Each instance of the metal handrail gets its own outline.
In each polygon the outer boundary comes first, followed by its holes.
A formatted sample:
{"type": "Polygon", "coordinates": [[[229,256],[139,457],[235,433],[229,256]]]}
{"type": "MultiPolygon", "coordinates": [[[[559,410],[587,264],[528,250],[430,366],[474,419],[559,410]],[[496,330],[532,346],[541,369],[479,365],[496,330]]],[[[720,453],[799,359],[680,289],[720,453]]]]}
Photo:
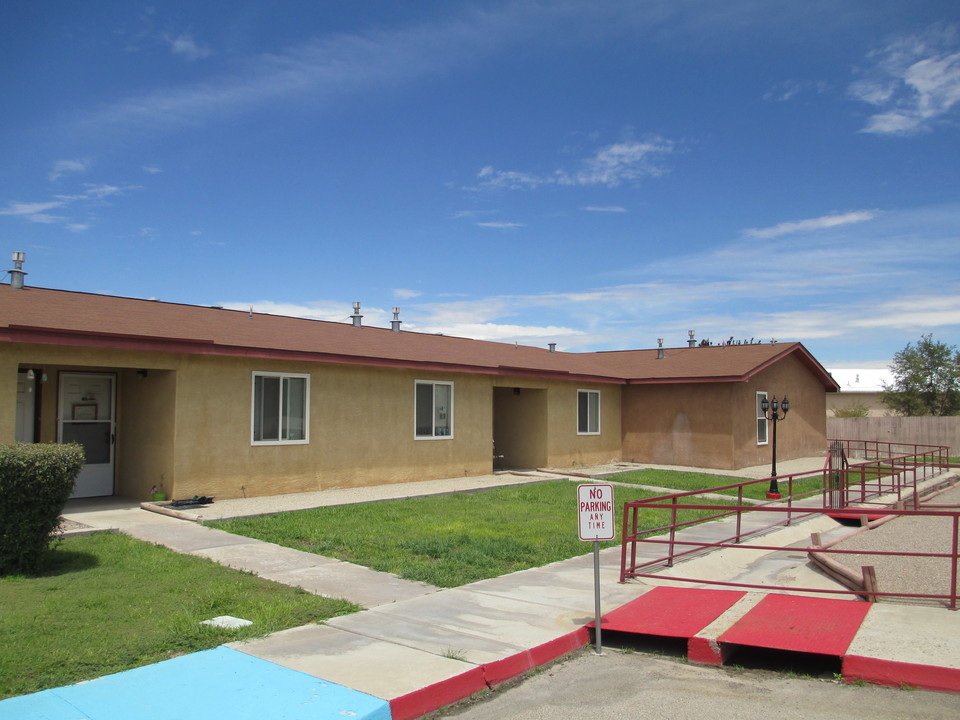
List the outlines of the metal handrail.
{"type": "MultiPolygon", "coordinates": [[[[921,553],[886,551],[862,552],[858,554],[897,555],[905,557],[951,557],[951,576],[949,593],[933,595],[854,590],[827,590],[820,588],[781,587],[678,577],[671,574],[670,580],[749,588],[778,589],[791,591],[865,595],[872,600],[879,596],[947,599],[952,610],[957,608],[958,542],[960,535],[960,511],[921,509],[919,503],[918,482],[935,476],[949,467],[949,448],[945,446],[839,440],[833,441],[823,470],[778,476],[778,484],[786,490],[783,499],[755,504],[744,504],[744,490],[753,485],[766,484],[770,479],[745,481],[703,490],[678,492],[624,503],[621,539],[621,582],[634,578],[660,576],[644,570],[673,566],[678,561],[716,549],[729,548],[781,551],[788,550],[780,546],[744,544],[744,540],[757,537],[802,519],[847,508],[854,502],[858,511],[882,506],[884,515],[944,516],[953,518],[953,541],[950,553],[921,553]],[[714,543],[685,538],[682,532],[696,524],[734,518],[733,532],[714,543]],[[719,511],[706,517],[683,518],[684,511],[718,511],[717,506],[696,503],[697,497],[709,493],[720,493],[736,489],[737,495],[719,511]],[[639,529],[639,512],[645,509],[669,510],[669,523],[657,528],[639,529]],[[759,512],[772,514],[774,519],[745,530],[743,520],[759,512]],[[650,547],[666,546],[666,553],[638,561],[639,545],[650,547]],[[856,453],[873,454],[874,459],[850,465],[846,458],[856,453]],[[839,452],[844,458],[841,467],[833,467],[830,455],[839,452]],[[890,509],[891,496],[899,507],[890,509]],[[913,505],[909,510],[904,507],[905,502],[913,505]]],[[[807,552],[834,552],[840,554],[851,551],[810,547],[807,552]]],[[[798,552],[795,545],[789,551],[798,552]]]]}

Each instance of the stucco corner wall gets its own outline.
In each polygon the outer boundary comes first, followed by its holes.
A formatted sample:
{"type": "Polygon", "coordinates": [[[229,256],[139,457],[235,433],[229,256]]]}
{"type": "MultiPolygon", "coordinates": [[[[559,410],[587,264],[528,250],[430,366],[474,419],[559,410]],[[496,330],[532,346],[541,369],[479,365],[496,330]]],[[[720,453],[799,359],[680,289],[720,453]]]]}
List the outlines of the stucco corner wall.
{"type": "MultiPolygon", "coordinates": [[[[777,454],[778,460],[784,460],[825,455],[827,449],[826,422],[827,393],[822,383],[795,357],[789,356],[758,374],[747,385],[747,392],[741,397],[742,409],[737,412],[745,417],[754,411],[756,391],[767,392],[769,398],[777,397],[781,401],[785,394],[790,402],[790,409],[785,419],[778,423],[777,454]]],[[[741,438],[737,450],[740,467],[762,464],[771,460],[772,448],[768,445],[757,445],[755,431],[752,437],[746,435],[741,438]]],[[[772,440],[772,422],[767,431],[772,440]]]]}
{"type": "Polygon", "coordinates": [[[734,469],[732,427],[730,420],[733,386],[729,383],[683,383],[679,384],[645,384],[628,386],[624,391],[623,414],[623,457],[624,461],[723,469],[734,469]]]}
{"type": "Polygon", "coordinates": [[[547,464],[552,467],[575,467],[597,465],[621,460],[621,427],[622,401],[620,385],[582,383],[552,383],[551,388],[548,422],[547,453],[547,464]],[[594,390],[600,392],[600,434],[578,434],[578,390],[594,390]]]}

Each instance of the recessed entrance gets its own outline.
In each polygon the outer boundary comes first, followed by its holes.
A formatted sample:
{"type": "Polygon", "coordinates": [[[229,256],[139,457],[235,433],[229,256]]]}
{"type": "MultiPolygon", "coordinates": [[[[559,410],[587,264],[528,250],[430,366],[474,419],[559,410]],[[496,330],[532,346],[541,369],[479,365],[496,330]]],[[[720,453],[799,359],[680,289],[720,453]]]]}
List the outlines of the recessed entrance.
{"type": "Polygon", "coordinates": [[[493,434],[496,454],[502,457],[498,463],[504,469],[529,469],[543,467],[547,462],[547,390],[519,387],[495,387],[493,398],[494,421],[493,434]]]}

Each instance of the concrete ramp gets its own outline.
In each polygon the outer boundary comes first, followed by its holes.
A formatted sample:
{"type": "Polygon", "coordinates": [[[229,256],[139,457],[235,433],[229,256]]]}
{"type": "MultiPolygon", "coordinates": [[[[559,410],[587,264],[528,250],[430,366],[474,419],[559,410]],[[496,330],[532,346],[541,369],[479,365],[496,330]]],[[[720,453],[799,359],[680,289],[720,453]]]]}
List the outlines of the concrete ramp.
{"type": "Polygon", "coordinates": [[[219,718],[235,720],[263,720],[267,718],[284,718],[288,720],[318,720],[348,717],[367,720],[391,720],[390,704],[381,699],[223,647],[219,647],[86,682],[9,699],[0,704],[0,720],[76,720],[81,717],[99,720],[153,720],[219,718]]]}

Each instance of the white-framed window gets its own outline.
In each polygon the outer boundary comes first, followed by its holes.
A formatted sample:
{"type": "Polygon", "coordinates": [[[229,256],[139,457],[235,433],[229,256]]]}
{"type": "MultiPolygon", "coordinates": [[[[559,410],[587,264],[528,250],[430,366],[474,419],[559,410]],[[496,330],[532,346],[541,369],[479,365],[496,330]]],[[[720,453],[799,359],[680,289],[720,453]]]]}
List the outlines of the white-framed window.
{"type": "Polygon", "coordinates": [[[582,390],[577,390],[577,433],[581,435],[596,435],[600,434],[600,392],[596,390],[582,390]]]}
{"type": "Polygon", "coordinates": [[[439,438],[448,439],[453,437],[453,417],[454,385],[450,382],[415,380],[415,435],[416,439],[439,438]]]}
{"type": "Polygon", "coordinates": [[[257,445],[268,444],[305,444],[309,442],[309,396],[310,376],[306,374],[293,374],[262,372],[254,372],[252,380],[252,443],[257,445]]]}
{"type": "Polygon", "coordinates": [[[757,445],[766,445],[768,442],[768,421],[762,409],[762,403],[767,397],[767,392],[757,392],[756,397],[757,438],[757,445]]]}

